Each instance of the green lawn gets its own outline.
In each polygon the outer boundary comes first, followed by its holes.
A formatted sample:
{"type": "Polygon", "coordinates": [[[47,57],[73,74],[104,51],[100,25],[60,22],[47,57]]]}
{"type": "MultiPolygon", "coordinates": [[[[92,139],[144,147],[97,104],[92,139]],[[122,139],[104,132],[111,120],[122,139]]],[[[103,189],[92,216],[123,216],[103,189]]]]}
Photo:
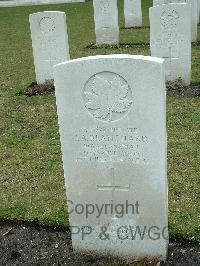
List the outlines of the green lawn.
{"type": "MultiPolygon", "coordinates": [[[[48,10],[66,11],[71,59],[89,55],[118,53],[139,54],[149,55],[150,51],[146,48],[142,49],[114,49],[108,48],[89,49],[85,47],[95,42],[92,1],[86,3],[10,8],[0,8],[0,106],[1,118],[0,129],[1,133],[0,154],[0,219],[36,220],[41,223],[64,226],[68,224],[62,165],[56,113],[55,99],[53,95],[27,97],[23,96],[17,96],[17,92],[25,87],[35,80],[28,16],[31,13],[48,10]]],[[[169,189],[169,222],[171,235],[178,234],[190,238],[200,238],[199,223],[199,174],[200,170],[199,165],[198,140],[200,102],[199,98],[188,98],[168,97],[167,102],[168,132],[168,167],[169,189]]],[[[120,43],[140,43],[149,42],[149,27],[135,30],[120,30],[120,43]]],[[[200,75],[199,71],[200,63],[200,47],[192,47],[192,83],[200,83],[200,75]]],[[[148,27],[148,9],[151,1],[145,0],[143,6],[144,25],[148,27]]],[[[123,28],[123,1],[119,1],[119,15],[120,27],[123,28]]]]}

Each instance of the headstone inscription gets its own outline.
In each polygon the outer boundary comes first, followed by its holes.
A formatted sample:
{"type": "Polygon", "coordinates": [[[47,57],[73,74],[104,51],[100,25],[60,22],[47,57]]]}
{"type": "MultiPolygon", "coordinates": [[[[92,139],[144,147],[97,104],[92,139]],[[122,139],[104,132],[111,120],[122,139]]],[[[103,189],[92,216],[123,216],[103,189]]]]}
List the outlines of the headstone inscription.
{"type": "Polygon", "coordinates": [[[32,14],[29,17],[31,33],[34,60],[36,76],[37,83],[42,85],[45,81],[53,79],[53,67],[54,65],[70,59],[69,53],[68,40],[66,21],[66,16],[64,12],[50,11],[45,11],[32,14]]]}
{"type": "Polygon", "coordinates": [[[191,18],[190,14],[191,10],[191,5],[182,3],[184,4],[173,4],[161,5],[150,8],[150,42],[151,54],[152,56],[161,57],[165,59],[166,74],[166,79],[171,81],[175,80],[180,77],[181,77],[185,84],[190,84],[191,74],[191,18]]]}
{"type": "Polygon", "coordinates": [[[125,24],[125,28],[138,27],[142,27],[142,15],[141,0],[124,0],[124,10],[125,24]]]}
{"type": "Polygon", "coordinates": [[[98,46],[106,44],[107,45],[117,45],[119,42],[119,34],[118,17],[118,13],[117,0],[93,0],[94,16],[95,24],[96,44],[98,46]]]}
{"type": "Polygon", "coordinates": [[[56,98],[66,185],[70,223],[72,232],[72,244],[74,249],[78,251],[117,256],[125,258],[145,258],[143,257],[165,259],[168,245],[167,218],[167,206],[166,125],[164,59],[140,56],[124,55],[108,55],[83,58],[59,64],[54,67],[55,75],[56,98]],[[138,230],[142,232],[143,237],[139,234],[138,230]]]}

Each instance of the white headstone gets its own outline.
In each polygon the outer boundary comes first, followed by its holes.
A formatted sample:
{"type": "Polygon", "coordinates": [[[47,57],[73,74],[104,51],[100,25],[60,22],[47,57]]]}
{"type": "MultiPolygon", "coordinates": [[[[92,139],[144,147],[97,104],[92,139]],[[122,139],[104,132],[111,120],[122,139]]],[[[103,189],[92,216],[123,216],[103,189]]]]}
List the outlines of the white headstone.
{"type": "Polygon", "coordinates": [[[192,32],[191,30],[192,37],[191,41],[196,41],[197,39],[197,33],[198,15],[198,5],[197,1],[200,1],[198,0],[154,0],[154,5],[158,5],[174,3],[187,3],[191,4],[191,22],[192,32]]]}
{"type": "Polygon", "coordinates": [[[110,45],[117,45],[119,41],[119,34],[118,17],[118,13],[117,0],[93,0],[94,13],[95,27],[96,38],[96,42],[97,46],[105,44],[110,45]]]}
{"type": "Polygon", "coordinates": [[[166,123],[164,61],[163,59],[142,56],[120,55],[96,56],[74,60],[55,66],[55,79],[56,97],[63,158],[70,224],[72,228],[72,243],[75,250],[84,252],[109,254],[126,258],[144,258],[144,257],[165,259],[168,242],[167,222],[168,218],[167,211],[167,186],[166,145],[166,123]],[[143,236],[139,236],[139,229],[143,236]]]}
{"type": "Polygon", "coordinates": [[[199,25],[200,19],[200,0],[198,0],[197,5],[198,5],[197,18],[197,22],[199,25]]]}
{"type": "Polygon", "coordinates": [[[124,10],[125,24],[125,28],[138,27],[142,27],[142,15],[141,0],[124,0],[124,10]]]}
{"type": "Polygon", "coordinates": [[[29,17],[31,33],[32,43],[36,76],[37,83],[40,84],[44,83],[47,80],[53,79],[53,66],[58,63],[66,61],[70,59],[69,54],[68,39],[66,21],[66,16],[64,12],[50,11],[41,12],[32,14],[29,17]]]}
{"type": "Polygon", "coordinates": [[[192,41],[196,41],[197,39],[197,26],[198,22],[197,15],[198,6],[197,4],[197,0],[188,0],[188,3],[192,4],[191,5],[192,21],[191,20],[192,28],[192,41]]]}
{"type": "Polygon", "coordinates": [[[161,57],[165,59],[166,71],[166,80],[170,80],[172,81],[180,77],[186,84],[190,84],[191,72],[191,15],[191,5],[182,3],[184,4],[173,4],[163,5],[157,6],[150,8],[150,40],[151,54],[152,56],[161,57]]]}

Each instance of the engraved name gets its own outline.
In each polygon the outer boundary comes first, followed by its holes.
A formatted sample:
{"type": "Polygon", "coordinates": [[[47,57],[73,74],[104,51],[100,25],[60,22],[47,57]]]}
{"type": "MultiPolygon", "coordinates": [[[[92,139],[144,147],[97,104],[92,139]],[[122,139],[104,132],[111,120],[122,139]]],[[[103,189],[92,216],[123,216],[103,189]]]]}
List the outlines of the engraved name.
{"type": "Polygon", "coordinates": [[[147,164],[149,160],[147,155],[148,151],[149,138],[146,135],[138,134],[138,128],[127,128],[109,127],[111,128],[103,127],[96,127],[94,128],[83,128],[74,136],[74,140],[78,145],[79,149],[77,159],[77,161],[82,161],[105,162],[115,162],[130,161],[137,164],[147,164]]]}

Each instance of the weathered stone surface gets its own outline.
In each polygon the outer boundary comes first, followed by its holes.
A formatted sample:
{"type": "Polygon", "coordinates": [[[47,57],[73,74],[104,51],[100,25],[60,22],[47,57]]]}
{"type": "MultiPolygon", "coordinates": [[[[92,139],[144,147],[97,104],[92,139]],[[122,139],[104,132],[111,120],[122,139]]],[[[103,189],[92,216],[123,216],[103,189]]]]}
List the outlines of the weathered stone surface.
{"type": "Polygon", "coordinates": [[[26,6],[41,5],[50,4],[55,4],[64,3],[85,2],[85,0],[12,0],[14,1],[10,0],[12,1],[0,1],[0,7],[9,7],[26,6]]]}
{"type": "Polygon", "coordinates": [[[126,28],[137,27],[142,27],[142,15],[141,0],[124,0],[124,8],[125,26],[126,28]]]}
{"type": "Polygon", "coordinates": [[[164,58],[166,67],[166,80],[174,80],[180,77],[186,84],[190,84],[191,72],[191,15],[191,5],[182,3],[183,4],[176,4],[160,5],[150,8],[150,39],[151,55],[164,58]]]}
{"type": "Polygon", "coordinates": [[[86,252],[109,254],[126,258],[132,258],[157,257],[165,260],[167,248],[167,184],[166,177],[167,173],[166,158],[166,123],[164,61],[163,59],[140,56],[122,55],[111,55],[109,56],[99,56],[77,59],[55,66],[55,78],[56,98],[60,131],[70,223],[72,227],[72,243],[75,250],[86,252]],[[143,237],[139,236],[137,230],[141,230],[143,237]],[[97,208],[102,210],[100,215],[97,208]]]}
{"type": "Polygon", "coordinates": [[[197,39],[197,33],[198,15],[198,1],[200,0],[154,0],[154,6],[157,5],[167,4],[174,3],[186,3],[191,4],[191,27],[192,41],[196,41],[197,39]]]}
{"type": "Polygon", "coordinates": [[[47,80],[53,79],[53,65],[69,60],[69,54],[68,39],[66,21],[66,16],[64,12],[50,11],[46,11],[32,14],[29,17],[31,32],[32,43],[34,59],[36,78],[38,84],[42,84],[47,80]]]}
{"type": "Polygon", "coordinates": [[[117,45],[119,41],[119,32],[118,19],[118,15],[117,0],[93,0],[94,13],[95,27],[96,38],[96,42],[97,46],[106,44],[109,45],[117,45]]]}

